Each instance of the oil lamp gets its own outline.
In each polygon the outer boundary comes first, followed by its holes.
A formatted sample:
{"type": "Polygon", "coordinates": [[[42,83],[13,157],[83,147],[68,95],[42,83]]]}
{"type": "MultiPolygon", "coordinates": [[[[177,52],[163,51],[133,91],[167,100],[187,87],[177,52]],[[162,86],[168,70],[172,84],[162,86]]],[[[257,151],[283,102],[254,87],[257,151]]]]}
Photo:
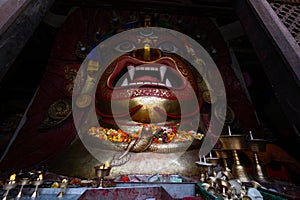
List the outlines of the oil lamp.
{"type": "Polygon", "coordinates": [[[24,186],[28,184],[29,180],[29,178],[24,178],[20,181],[19,185],[21,185],[20,191],[19,192],[17,196],[17,198],[21,198],[22,196],[22,191],[24,186]]]}
{"type": "Polygon", "coordinates": [[[254,162],[253,167],[253,174],[252,174],[254,179],[261,182],[268,182],[272,180],[267,176],[267,174],[265,170],[261,164],[259,159],[258,152],[265,152],[266,150],[266,140],[260,139],[254,139],[251,130],[250,132],[250,139],[246,141],[248,141],[249,148],[253,153],[253,158],[254,162]]]}
{"type": "Polygon", "coordinates": [[[222,145],[222,148],[225,150],[231,150],[234,162],[232,166],[232,172],[233,176],[243,182],[248,182],[251,180],[248,174],[246,167],[240,163],[239,157],[237,151],[241,150],[245,150],[249,148],[248,147],[246,139],[246,135],[231,134],[230,126],[229,128],[228,126],[229,131],[229,135],[221,135],[221,137],[219,139],[222,145]]]}
{"type": "Polygon", "coordinates": [[[200,179],[202,182],[206,181],[206,180],[208,177],[208,173],[209,169],[212,165],[212,163],[207,163],[206,160],[205,156],[201,156],[203,157],[203,162],[200,155],[200,161],[195,162],[196,165],[199,166],[201,172],[200,179]]]}
{"type": "Polygon", "coordinates": [[[100,179],[100,183],[98,188],[103,188],[103,183],[104,177],[108,176],[110,173],[111,167],[109,166],[109,162],[107,162],[103,165],[98,165],[94,167],[95,169],[95,175],[100,179]]]}
{"type": "Polygon", "coordinates": [[[231,171],[228,165],[227,160],[229,158],[231,158],[231,151],[227,150],[225,150],[213,149],[216,154],[218,158],[222,159],[223,163],[223,167],[225,171],[229,171],[229,172],[231,171]]]}
{"type": "Polygon", "coordinates": [[[37,193],[38,187],[39,185],[43,184],[43,175],[41,174],[39,174],[39,178],[38,176],[37,180],[34,181],[33,184],[34,185],[36,186],[34,191],[32,195],[31,194],[31,198],[36,198],[38,195],[38,191],[37,193]]]}
{"type": "Polygon", "coordinates": [[[58,198],[62,198],[65,194],[67,188],[68,182],[68,180],[67,179],[63,179],[60,186],[60,191],[57,196],[58,198]]]}
{"type": "Polygon", "coordinates": [[[4,185],[3,188],[5,191],[6,189],[6,192],[4,196],[3,200],[7,200],[7,197],[9,193],[9,191],[17,186],[17,184],[15,180],[16,178],[16,174],[13,174],[12,176],[11,174],[8,184],[4,185]]]}

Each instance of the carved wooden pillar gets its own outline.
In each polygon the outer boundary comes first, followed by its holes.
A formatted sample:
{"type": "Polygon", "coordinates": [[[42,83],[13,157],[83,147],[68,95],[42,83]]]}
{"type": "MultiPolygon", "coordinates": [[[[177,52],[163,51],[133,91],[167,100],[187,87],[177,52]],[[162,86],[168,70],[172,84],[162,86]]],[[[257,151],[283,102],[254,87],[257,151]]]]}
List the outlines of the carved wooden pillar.
{"type": "Polygon", "coordinates": [[[300,80],[300,70],[299,66],[300,60],[300,48],[291,34],[280,20],[267,1],[247,0],[235,0],[235,8],[241,23],[261,62],[265,72],[273,89],[274,93],[278,100],[291,126],[296,134],[300,137],[300,80]]]}
{"type": "Polygon", "coordinates": [[[37,27],[44,16],[51,6],[55,0],[7,0],[9,1],[4,0],[0,5],[0,64],[0,82],[16,58],[30,37],[37,27]]]}

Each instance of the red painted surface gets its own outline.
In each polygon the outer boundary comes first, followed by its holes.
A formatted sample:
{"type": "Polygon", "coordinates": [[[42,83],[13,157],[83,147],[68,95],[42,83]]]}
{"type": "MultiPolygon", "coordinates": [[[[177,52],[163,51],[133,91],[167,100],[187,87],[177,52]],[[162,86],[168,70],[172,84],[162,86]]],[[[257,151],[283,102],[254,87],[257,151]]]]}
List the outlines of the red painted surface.
{"type": "Polygon", "coordinates": [[[78,199],[81,200],[90,200],[95,199],[112,200],[141,200],[152,199],[150,198],[157,200],[172,200],[173,198],[161,187],[145,187],[143,188],[114,188],[98,189],[94,189],[88,190],[78,199]]]}

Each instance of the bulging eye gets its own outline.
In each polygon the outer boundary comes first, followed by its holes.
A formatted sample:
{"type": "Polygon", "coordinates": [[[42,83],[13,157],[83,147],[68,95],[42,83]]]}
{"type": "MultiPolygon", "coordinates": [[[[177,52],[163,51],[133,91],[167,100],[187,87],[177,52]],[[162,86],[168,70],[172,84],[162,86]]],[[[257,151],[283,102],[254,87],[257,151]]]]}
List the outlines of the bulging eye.
{"type": "Polygon", "coordinates": [[[125,41],[121,43],[116,46],[115,49],[116,50],[123,53],[129,52],[135,49],[135,44],[133,42],[129,41],[125,41]]]}
{"type": "Polygon", "coordinates": [[[159,49],[164,52],[175,53],[179,50],[178,49],[172,42],[164,42],[162,43],[158,46],[159,49]]]}

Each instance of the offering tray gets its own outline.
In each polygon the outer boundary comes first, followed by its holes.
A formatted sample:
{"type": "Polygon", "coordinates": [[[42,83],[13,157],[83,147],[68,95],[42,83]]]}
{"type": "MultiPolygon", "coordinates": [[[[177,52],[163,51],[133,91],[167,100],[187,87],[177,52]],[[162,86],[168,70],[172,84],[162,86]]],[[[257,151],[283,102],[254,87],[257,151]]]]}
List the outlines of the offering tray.
{"type": "Polygon", "coordinates": [[[196,161],[195,164],[202,167],[210,167],[214,165],[211,163],[206,162],[196,161]]]}
{"type": "Polygon", "coordinates": [[[185,176],[174,174],[175,175],[165,174],[142,175],[140,174],[131,174],[127,175],[121,175],[119,176],[114,180],[116,184],[116,187],[127,187],[146,186],[150,187],[155,186],[160,186],[164,188],[173,198],[182,198],[188,196],[194,196],[195,194],[195,185],[197,181],[191,178],[185,176]]]}
{"type": "Polygon", "coordinates": [[[138,183],[147,183],[151,184],[162,183],[196,183],[197,181],[191,178],[180,175],[174,174],[175,175],[165,174],[156,174],[150,175],[130,174],[128,175],[123,175],[119,176],[114,180],[116,183],[120,182],[125,183],[123,182],[138,183]]]}

